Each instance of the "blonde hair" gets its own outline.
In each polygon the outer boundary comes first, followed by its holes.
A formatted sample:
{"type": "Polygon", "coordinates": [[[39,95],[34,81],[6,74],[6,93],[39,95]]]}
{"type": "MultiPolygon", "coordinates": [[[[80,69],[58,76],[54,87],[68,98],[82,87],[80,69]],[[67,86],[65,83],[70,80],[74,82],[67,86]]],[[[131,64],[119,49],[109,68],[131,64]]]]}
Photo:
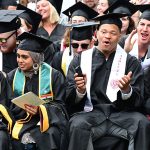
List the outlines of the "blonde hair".
{"type": "MultiPolygon", "coordinates": [[[[47,1],[49,3],[50,11],[50,15],[49,19],[51,24],[55,24],[58,23],[60,18],[58,13],[54,6],[47,0],[44,1],[47,1]]],[[[42,26],[42,22],[41,20],[40,26],[42,26]]]]}
{"type": "Polygon", "coordinates": [[[53,24],[58,23],[60,18],[58,13],[54,6],[49,2],[50,8],[51,9],[50,14],[50,22],[53,24]]]}

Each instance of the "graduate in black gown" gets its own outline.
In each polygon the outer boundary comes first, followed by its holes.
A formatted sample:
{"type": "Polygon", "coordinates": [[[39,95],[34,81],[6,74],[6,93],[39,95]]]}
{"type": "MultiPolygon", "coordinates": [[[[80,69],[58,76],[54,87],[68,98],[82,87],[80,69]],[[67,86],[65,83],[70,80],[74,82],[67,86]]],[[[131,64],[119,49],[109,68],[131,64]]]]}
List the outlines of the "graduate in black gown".
{"type": "Polygon", "coordinates": [[[17,10],[25,10],[24,12],[19,15],[19,17],[21,21],[21,26],[19,31],[21,31],[17,34],[19,35],[24,32],[27,31],[25,32],[30,32],[34,34],[35,34],[39,26],[40,22],[42,18],[42,16],[38,13],[37,13],[34,11],[20,4],[17,5],[17,10]]]}
{"type": "Polygon", "coordinates": [[[46,1],[44,0],[38,0],[36,10],[38,13],[42,15],[42,17],[41,24],[38,30],[37,29],[37,34],[40,35],[44,36],[45,37],[51,41],[54,42],[61,40],[65,31],[65,26],[61,24],[59,24],[59,15],[56,10],[54,6],[47,0],[46,1]]]}
{"type": "Polygon", "coordinates": [[[65,97],[65,93],[64,80],[62,74],[58,71],[52,68],[47,64],[43,62],[43,56],[42,51],[51,43],[50,41],[26,32],[18,37],[21,41],[18,46],[17,55],[17,60],[19,68],[17,68],[8,74],[8,78],[10,83],[13,88],[14,97],[18,97],[27,92],[31,91],[47,102],[47,103],[43,104],[38,107],[30,105],[26,105],[26,109],[24,110],[20,108],[15,105],[12,105],[11,110],[15,117],[16,122],[12,132],[12,136],[14,140],[13,144],[13,148],[19,150],[29,149],[29,147],[32,147],[32,150],[36,149],[41,150],[67,150],[67,143],[66,132],[67,124],[66,113],[64,103],[65,97]]]}
{"type": "Polygon", "coordinates": [[[0,10],[1,17],[0,18],[0,40],[1,38],[0,46],[0,50],[2,53],[2,57],[0,53],[1,58],[0,61],[3,61],[0,64],[2,64],[3,67],[2,70],[7,73],[12,70],[16,68],[18,65],[17,66],[16,55],[16,49],[17,41],[16,43],[17,33],[17,29],[19,29],[21,25],[20,20],[18,17],[19,14],[23,12],[23,11],[20,10],[16,12],[17,11],[11,10],[0,10]]]}
{"type": "MultiPolygon", "coordinates": [[[[93,29],[92,26],[91,27],[87,21],[87,23],[85,22],[80,28],[80,25],[78,26],[73,27],[70,32],[70,46],[63,51],[59,52],[57,52],[54,56],[53,60],[51,64],[51,66],[58,70],[66,77],[70,63],[75,55],[78,53],[82,53],[81,52],[89,49],[93,47],[94,43],[92,40],[93,33],[93,29]]],[[[94,26],[94,23],[93,24],[94,26]]]]}
{"type": "Polygon", "coordinates": [[[12,95],[12,90],[9,84],[7,79],[6,78],[6,74],[4,72],[0,72],[0,140],[1,138],[0,143],[0,149],[3,150],[10,150],[11,144],[10,136],[11,134],[12,128],[14,123],[14,119],[9,109],[11,101],[12,95]]]}
{"type": "Polygon", "coordinates": [[[121,35],[121,30],[122,24],[119,18],[125,16],[122,14],[108,14],[95,18],[101,22],[97,29],[97,37],[99,42],[98,46],[90,50],[83,52],[75,57],[71,63],[68,72],[67,79],[67,100],[66,100],[72,114],[69,124],[70,129],[69,134],[70,140],[68,149],[73,150],[77,149],[84,150],[97,150],[102,149],[117,150],[142,150],[150,150],[150,123],[144,115],[138,112],[139,108],[142,106],[143,100],[143,74],[141,65],[136,58],[128,54],[117,44],[121,35]],[[80,64],[83,74],[84,75],[80,76],[75,71],[75,68],[80,64]]]}

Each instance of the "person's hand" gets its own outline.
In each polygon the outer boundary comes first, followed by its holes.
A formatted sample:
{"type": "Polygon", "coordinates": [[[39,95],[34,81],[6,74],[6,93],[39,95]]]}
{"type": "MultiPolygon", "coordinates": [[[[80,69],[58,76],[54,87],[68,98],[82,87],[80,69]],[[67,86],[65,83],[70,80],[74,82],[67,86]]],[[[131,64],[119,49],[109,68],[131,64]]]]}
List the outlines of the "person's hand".
{"type": "Polygon", "coordinates": [[[136,29],[132,31],[129,35],[125,41],[124,49],[128,54],[133,48],[133,46],[136,41],[136,38],[133,38],[133,37],[137,31],[136,30],[136,29]]]}
{"type": "Polygon", "coordinates": [[[136,5],[140,5],[147,4],[147,0],[137,0],[136,3],[136,5]]]}
{"type": "Polygon", "coordinates": [[[38,106],[28,105],[30,104],[25,104],[25,109],[28,113],[32,115],[36,115],[37,114],[39,109],[38,110],[38,106]]]}
{"type": "Polygon", "coordinates": [[[132,74],[131,70],[127,75],[125,75],[119,80],[118,81],[118,86],[122,92],[122,93],[126,94],[130,92],[131,88],[130,90],[130,83],[132,74]]]}
{"type": "Polygon", "coordinates": [[[87,75],[83,74],[83,77],[78,77],[78,75],[79,74],[75,73],[74,77],[76,84],[76,85],[78,92],[82,94],[85,93],[86,89],[86,83],[87,81],[86,76],[87,75]]]}

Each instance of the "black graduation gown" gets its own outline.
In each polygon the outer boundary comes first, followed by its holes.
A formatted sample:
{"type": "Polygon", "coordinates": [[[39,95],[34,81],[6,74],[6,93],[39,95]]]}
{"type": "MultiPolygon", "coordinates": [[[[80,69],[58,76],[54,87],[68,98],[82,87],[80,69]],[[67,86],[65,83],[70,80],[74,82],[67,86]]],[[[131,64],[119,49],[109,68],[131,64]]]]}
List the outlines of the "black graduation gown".
{"type": "Polygon", "coordinates": [[[144,98],[145,102],[144,106],[143,111],[145,114],[150,115],[150,81],[149,83],[150,79],[150,67],[145,70],[144,71],[144,98]]]}
{"type": "MultiPolygon", "coordinates": [[[[54,101],[51,103],[44,104],[47,109],[50,119],[49,121],[51,126],[48,130],[43,133],[40,132],[39,126],[35,126],[39,121],[39,115],[35,115],[28,123],[26,123],[19,136],[21,137],[24,133],[30,130],[30,132],[32,136],[36,142],[39,149],[40,150],[49,150],[53,149],[66,150],[67,148],[66,127],[67,129],[67,114],[65,110],[64,99],[65,101],[65,92],[64,81],[63,77],[61,73],[54,69],[52,69],[52,88],[54,96],[54,101]]],[[[32,79],[26,78],[25,89],[25,93],[29,91],[31,91],[36,94],[38,95],[38,89],[39,83],[38,79],[39,79],[38,75],[33,75],[32,79]]],[[[23,118],[25,118],[26,114],[24,110],[12,104],[12,105],[11,109],[14,115],[16,120],[23,118]]],[[[12,85],[15,72],[16,68],[8,74],[8,78],[11,85],[12,85]]],[[[15,149],[21,150],[21,144],[20,146],[18,142],[17,144],[15,143],[19,141],[15,141],[14,144],[15,149]]]]}
{"type": "Polygon", "coordinates": [[[63,71],[61,66],[62,60],[63,52],[59,52],[55,53],[55,54],[51,63],[51,66],[62,73],[64,76],[65,78],[65,75],[63,71]]]}
{"type": "Polygon", "coordinates": [[[16,52],[13,52],[9,53],[3,53],[3,71],[7,73],[18,67],[17,61],[17,57],[16,52]]]}
{"type": "Polygon", "coordinates": [[[61,24],[57,24],[56,26],[50,35],[49,34],[43,27],[38,28],[37,33],[35,34],[43,36],[47,38],[51,41],[53,42],[60,41],[62,40],[65,30],[66,27],[65,26],[61,24]]]}
{"type": "Polygon", "coordinates": [[[44,62],[48,63],[49,64],[50,64],[52,60],[55,53],[59,51],[60,51],[60,47],[61,41],[63,37],[65,30],[66,27],[60,24],[57,24],[57,25],[50,35],[48,33],[43,27],[38,28],[37,33],[35,34],[42,36],[43,36],[49,40],[53,42],[44,52],[44,62]]]}
{"type": "Polygon", "coordinates": [[[116,149],[120,150],[125,148],[118,148],[113,145],[108,145],[106,140],[101,146],[97,148],[97,141],[103,136],[109,136],[126,137],[125,139],[131,143],[129,145],[132,150],[132,140],[134,140],[134,146],[135,150],[146,150],[150,149],[150,142],[149,138],[150,132],[150,124],[146,117],[140,113],[136,112],[141,106],[143,102],[143,76],[142,69],[140,64],[135,57],[130,56],[132,55],[127,55],[127,59],[125,73],[126,75],[130,71],[132,71],[132,76],[131,85],[133,91],[131,97],[127,100],[122,100],[120,90],[117,94],[117,100],[113,103],[107,98],[106,93],[107,83],[109,78],[111,67],[114,56],[115,53],[112,53],[106,62],[104,55],[100,51],[95,48],[93,52],[91,79],[91,100],[94,108],[93,111],[88,113],[82,112],[85,103],[86,95],[79,103],[75,104],[76,92],[76,88],[74,78],[75,71],[75,67],[80,64],[80,55],[75,56],[69,68],[67,78],[66,77],[67,83],[67,99],[66,101],[68,105],[69,110],[71,114],[75,113],[70,120],[70,139],[69,150],[74,150],[74,146],[79,144],[79,147],[76,146],[76,150],[77,149],[83,150],[81,149],[88,150],[89,146],[91,150],[94,146],[94,149],[116,149]],[[121,131],[122,135],[117,131],[117,130],[121,131]],[[84,141],[80,142],[81,138],[84,141]],[[105,145],[107,147],[102,147],[105,145]],[[127,132],[128,134],[128,139],[127,136],[127,132]]]}
{"type": "Polygon", "coordinates": [[[10,148],[10,139],[9,134],[7,129],[8,125],[8,122],[7,117],[10,117],[12,120],[12,127],[14,122],[14,119],[8,107],[10,106],[12,95],[12,91],[10,86],[6,78],[6,74],[5,76],[1,71],[0,73],[0,105],[2,104],[4,107],[4,108],[0,106],[1,108],[0,109],[0,119],[3,119],[0,122],[0,138],[1,136],[0,145],[0,149],[3,150],[9,150],[10,148]],[[8,116],[6,113],[7,110],[8,116]],[[4,115],[2,114],[5,113],[4,115]]]}

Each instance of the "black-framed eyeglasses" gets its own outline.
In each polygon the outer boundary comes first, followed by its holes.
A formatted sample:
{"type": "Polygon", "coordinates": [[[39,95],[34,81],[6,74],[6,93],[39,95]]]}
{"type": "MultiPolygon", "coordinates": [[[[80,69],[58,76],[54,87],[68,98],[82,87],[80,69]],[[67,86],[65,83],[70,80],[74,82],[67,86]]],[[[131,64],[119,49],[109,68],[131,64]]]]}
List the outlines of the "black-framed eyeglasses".
{"type": "Polygon", "coordinates": [[[0,42],[2,43],[6,43],[9,38],[15,33],[17,32],[15,31],[6,38],[0,38],[0,42]]]}
{"type": "Polygon", "coordinates": [[[76,49],[77,49],[80,45],[82,49],[87,49],[89,45],[90,44],[84,43],[80,44],[76,43],[71,43],[72,47],[76,49]]]}

